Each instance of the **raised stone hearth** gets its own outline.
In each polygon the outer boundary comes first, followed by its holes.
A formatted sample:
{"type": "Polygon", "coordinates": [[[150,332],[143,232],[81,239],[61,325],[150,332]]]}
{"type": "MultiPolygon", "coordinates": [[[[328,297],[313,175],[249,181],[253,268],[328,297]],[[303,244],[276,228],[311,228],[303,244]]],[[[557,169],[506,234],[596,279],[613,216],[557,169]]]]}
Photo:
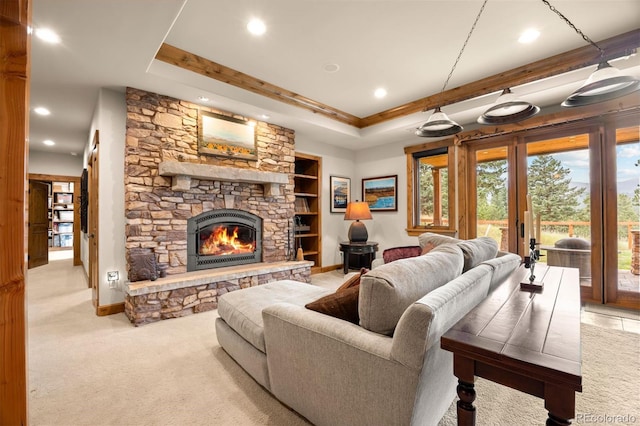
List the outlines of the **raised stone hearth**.
{"type": "Polygon", "coordinates": [[[308,261],[292,261],[288,262],[259,263],[190,272],[158,279],[154,281],[142,281],[125,284],[125,313],[131,322],[137,326],[166,319],[176,318],[217,308],[217,298],[224,293],[280,280],[288,279],[310,283],[310,269],[314,262],[308,261]]]}

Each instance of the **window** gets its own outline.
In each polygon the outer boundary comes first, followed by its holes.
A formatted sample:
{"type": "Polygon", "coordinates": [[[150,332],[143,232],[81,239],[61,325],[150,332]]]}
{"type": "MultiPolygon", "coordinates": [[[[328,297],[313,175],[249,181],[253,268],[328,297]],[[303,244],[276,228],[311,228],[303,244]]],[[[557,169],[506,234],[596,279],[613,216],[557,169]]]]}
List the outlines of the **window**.
{"type": "Polygon", "coordinates": [[[418,205],[415,223],[418,226],[434,227],[441,226],[448,226],[449,222],[448,204],[448,157],[447,148],[441,148],[439,149],[425,151],[415,155],[417,175],[417,197],[418,205]]]}

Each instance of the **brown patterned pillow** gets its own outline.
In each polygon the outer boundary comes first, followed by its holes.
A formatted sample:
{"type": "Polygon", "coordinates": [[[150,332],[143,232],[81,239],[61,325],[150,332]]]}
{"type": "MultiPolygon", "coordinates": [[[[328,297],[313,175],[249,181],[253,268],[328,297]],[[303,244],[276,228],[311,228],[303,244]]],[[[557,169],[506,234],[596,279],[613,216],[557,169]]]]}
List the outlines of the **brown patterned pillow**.
{"type": "Polygon", "coordinates": [[[383,251],[383,257],[385,264],[393,262],[393,261],[406,258],[419,256],[421,253],[421,248],[418,246],[406,246],[404,247],[398,247],[387,249],[383,251]]]}
{"type": "Polygon", "coordinates": [[[363,267],[362,269],[361,267],[360,273],[354,275],[342,284],[336,291],[337,292],[359,285],[361,276],[369,272],[369,269],[363,267]]]}
{"type": "Polygon", "coordinates": [[[348,321],[355,324],[359,324],[358,304],[359,292],[359,284],[345,289],[337,291],[305,305],[306,308],[312,310],[344,320],[348,321]]]}

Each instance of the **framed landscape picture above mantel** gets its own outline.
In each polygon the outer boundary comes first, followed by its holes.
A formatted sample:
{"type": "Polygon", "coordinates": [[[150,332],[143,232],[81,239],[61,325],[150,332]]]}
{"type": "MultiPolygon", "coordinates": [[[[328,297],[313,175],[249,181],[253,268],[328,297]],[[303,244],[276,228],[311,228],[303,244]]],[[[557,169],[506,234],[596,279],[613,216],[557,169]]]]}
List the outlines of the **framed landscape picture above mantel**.
{"type": "Polygon", "coordinates": [[[256,141],[255,132],[255,123],[206,111],[200,110],[198,116],[198,153],[203,154],[248,159],[257,159],[256,141]]]}
{"type": "Polygon", "coordinates": [[[397,211],[397,175],[393,175],[391,176],[387,176],[362,179],[362,191],[363,199],[368,203],[370,211],[397,211]]]}

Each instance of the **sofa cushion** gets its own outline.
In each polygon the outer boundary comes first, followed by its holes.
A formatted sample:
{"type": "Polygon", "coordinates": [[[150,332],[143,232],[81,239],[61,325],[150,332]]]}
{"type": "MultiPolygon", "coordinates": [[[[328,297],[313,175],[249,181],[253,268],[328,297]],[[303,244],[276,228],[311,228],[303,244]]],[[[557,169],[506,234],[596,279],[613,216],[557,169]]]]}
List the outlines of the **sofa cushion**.
{"type": "Polygon", "coordinates": [[[345,320],[355,324],[359,323],[358,305],[359,291],[359,284],[345,289],[339,290],[334,293],[324,296],[317,300],[305,305],[306,308],[312,310],[337,318],[345,320]]]}
{"type": "Polygon", "coordinates": [[[469,240],[462,240],[444,235],[427,232],[422,234],[418,237],[420,246],[423,250],[423,252],[428,251],[430,247],[436,247],[442,244],[456,243],[462,250],[465,260],[463,273],[483,262],[490,259],[495,258],[498,252],[498,244],[491,237],[480,237],[469,240]]]}
{"type": "Polygon", "coordinates": [[[419,245],[422,250],[430,246],[432,247],[436,247],[442,244],[453,243],[460,241],[460,240],[452,237],[440,234],[430,232],[426,232],[418,236],[419,245]]]}
{"type": "Polygon", "coordinates": [[[421,254],[421,248],[418,246],[405,246],[401,247],[395,247],[387,249],[383,251],[383,258],[385,263],[389,263],[397,260],[417,256],[421,254]]]}
{"type": "Polygon", "coordinates": [[[463,272],[465,272],[473,268],[479,264],[488,260],[496,257],[498,250],[498,245],[496,241],[489,237],[480,237],[470,240],[460,240],[457,244],[461,249],[465,258],[463,272]]]}
{"type": "Polygon", "coordinates": [[[435,248],[426,255],[398,260],[381,266],[372,270],[361,278],[359,301],[359,307],[360,325],[364,328],[381,334],[392,335],[398,321],[407,307],[434,289],[450,281],[461,274],[464,263],[464,259],[461,249],[454,244],[445,244],[435,248]]]}
{"type": "Polygon", "coordinates": [[[332,292],[327,289],[292,280],[283,280],[226,293],[218,298],[218,314],[232,329],[257,349],[265,354],[264,332],[263,327],[262,310],[266,307],[279,302],[284,302],[302,306],[332,292]]]}

